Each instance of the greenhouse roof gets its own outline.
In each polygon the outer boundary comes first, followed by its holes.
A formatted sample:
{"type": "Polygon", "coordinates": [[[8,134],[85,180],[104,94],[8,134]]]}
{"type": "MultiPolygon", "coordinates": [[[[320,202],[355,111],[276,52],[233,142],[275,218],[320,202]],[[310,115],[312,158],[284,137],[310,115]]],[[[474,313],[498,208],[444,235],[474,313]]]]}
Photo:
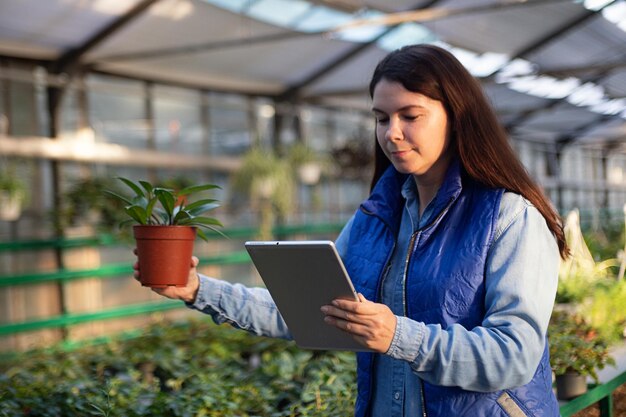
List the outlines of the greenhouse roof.
{"type": "Polygon", "coordinates": [[[390,50],[409,43],[430,42],[449,48],[480,80],[513,138],[561,146],[574,143],[626,149],[626,0],[222,0],[3,0],[0,4],[0,56],[30,60],[45,63],[51,75],[60,75],[82,69],[218,91],[227,91],[363,109],[369,109],[366,87],[374,65],[390,50]]]}

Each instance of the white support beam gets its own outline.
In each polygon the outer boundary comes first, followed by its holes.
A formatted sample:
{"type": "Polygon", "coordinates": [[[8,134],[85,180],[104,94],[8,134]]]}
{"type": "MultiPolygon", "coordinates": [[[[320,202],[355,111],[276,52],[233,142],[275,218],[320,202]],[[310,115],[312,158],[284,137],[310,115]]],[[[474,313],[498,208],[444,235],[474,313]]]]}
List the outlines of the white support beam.
{"type": "Polygon", "coordinates": [[[79,137],[53,139],[42,137],[0,137],[0,155],[68,161],[114,165],[188,169],[193,168],[210,170],[217,172],[230,173],[238,169],[241,162],[239,158],[225,157],[200,156],[129,148],[118,144],[96,142],[79,137]]]}

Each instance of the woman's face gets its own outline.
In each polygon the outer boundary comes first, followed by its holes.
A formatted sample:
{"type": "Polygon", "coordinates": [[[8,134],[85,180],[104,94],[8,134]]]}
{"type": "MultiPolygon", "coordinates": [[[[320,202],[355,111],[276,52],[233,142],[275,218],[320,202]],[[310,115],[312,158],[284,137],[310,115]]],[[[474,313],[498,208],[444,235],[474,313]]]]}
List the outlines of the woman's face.
{"type": "Polygon", "coordinates": [[[442,183],[449,161],[448,154],[450,138],[449,139],[448,118],[442,102],[430,98],[424,95],[407,90],[400,83],[383,79],[374,87],[373,98],[373,112],[376,118],[376,134],[378,142],[387,157],[399,172],[413,175],[418,183],[424,181],[442,183]]]}

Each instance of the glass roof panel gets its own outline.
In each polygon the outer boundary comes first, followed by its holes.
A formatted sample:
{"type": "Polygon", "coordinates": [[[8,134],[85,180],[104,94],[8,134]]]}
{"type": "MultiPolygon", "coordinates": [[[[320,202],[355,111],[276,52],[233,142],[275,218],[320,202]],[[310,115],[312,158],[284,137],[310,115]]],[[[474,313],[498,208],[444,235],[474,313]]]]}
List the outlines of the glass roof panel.
{"type": "Polygon", "coordinates": [[[431,43],[436,41],[437,39],[436,35],[425,27],[415,23],[406,23],[399,26],[386,35],[381,38],[377,43],[381,48],[388,50],[394,50],[406,45],[420,43],[431,43]]]}
{"type": "MultiPolygon", "coordinates": [[[[364,26],[348,27],[339,31],[335,32],[334,36],[339,39],[355,42],[368,42],[380,35],[387,29],[385,26],[371,25],[366,25],[364,26]]],[[[351,16],[356,19],[365,19],[379,17],[384,15],[384,13],[373,10],[367,10],[357,15],[351,16]]]]}
{"type": "Polygon", "coordinates": [[[602,15],[608,20],[616,25],[625,32],[626,30],[626,1],[620,1],[608,6],[602,11],[602,15]]]}
{"type": "Polygon", "coordinates": [[[202,0],[207,3],[229,10],[238,13],[242,11],[250,2],[249,0],[202,0]]]}
{"type": "Polygon", "coordinates": [[[336,10],[323,6],[316,6],[300,21],[294,26],[294,29],[306,32],[319,32],[329,30],[346,23],[353,17],[350,14],[336,10]]]}
{"type": "Polygon", "coordinates": [[[272,24],[283,27],[289,27],[297,18],[301,16],[313,7],[309,2],[301,0],[261,0],[254,3],[246,12],[247,16],[272,24]]]}

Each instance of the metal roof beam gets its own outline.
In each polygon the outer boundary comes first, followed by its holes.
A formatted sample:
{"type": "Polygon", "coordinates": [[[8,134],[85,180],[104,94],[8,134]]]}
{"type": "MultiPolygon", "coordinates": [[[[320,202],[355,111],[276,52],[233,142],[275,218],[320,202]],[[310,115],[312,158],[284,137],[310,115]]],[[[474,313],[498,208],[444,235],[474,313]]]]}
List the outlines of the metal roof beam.
{"type": "Polygon", "coordinates": [[[49,67],[50,72],[57,74],[63,72],[71,72],[75,66],[79,63],[81,57],[101,43],[131,21],[139,16],[159,0],[142,0],[133,7],[127,12],[119,17],[103,28],[77,47],[71,48],[65,52],[55,61],[53,61],[49,67]]]}
{"type": "MultiPolygon", "coordinates": [[[[396,28],[399,24],[391,26],[373,39],[369,41],[351,48],[350,50],[339,56],[331,63],[319,69],[311,74],[306,78],[302,80],[298,83],[287,88],[281,95],[283,99],[290,99],[298,95],[299,91],[323,77],[336,69],[357,56],[370,47],[376,44],[376,42],[396,28]]],[[[412,10],[426,9],[435,5],[440,0],[432,0],[427,3],[428,4],[415,6],[412,10]]]]}
{"type": "MultiPolygon", "coordinates": [[[[593,17],[598,16],[603,9],[616,2],[613,0],[597,10],[593,11],[590,10],[573,20],[562,25],[543,37],[528,45],[517,52],[511,59],[521,58],[545,46],[554,40],[564,35],[580,25],[586,22],[593,17]]],[[[520,124],[532,117],[535,113],[551,109],[560,103],[564,99],[552,100],[546,105],[529,111],[524,112],[514,120],[505,126],[506,130],[510,132],[520,124]]],[[[498,71],[497,71],[485,80],[494,79],[498,71]]],[[[601,79],[604,76],[598,75],[593,80],[601,79]]],[[[592,79],[588,79],[583,81],[588,83],[592,79]]],[[[602,72],[604,75],[606,72],[602,72]]]]}
{"type": "Polygon", "coordinates": [[[112,55],[101,57],[93,65],[114,61],[127,61],[148,59],[168,57],[193,53],[205,52],[213,50],[223,50],[229,48],[246,47],[251,45],[295,39],[299,38],[320,36],[320,33],[310,32],[303,32],[284,31],[276,33],[252,37],[231,39],[209,42],[193,45],[133,52],[112,55]]]}
{"type": "Polygon", "coordinates": [[[584,66],[552,68],[539,68],[536,72],[537,75],[544,75],[556,77],[563,77],[574,76],[583,73],[590,73],[601,72],[606,73],[615,70],[626,68],[626,61],[621,60],[609,62],[600,64],[596,64],[584,66]]]}

